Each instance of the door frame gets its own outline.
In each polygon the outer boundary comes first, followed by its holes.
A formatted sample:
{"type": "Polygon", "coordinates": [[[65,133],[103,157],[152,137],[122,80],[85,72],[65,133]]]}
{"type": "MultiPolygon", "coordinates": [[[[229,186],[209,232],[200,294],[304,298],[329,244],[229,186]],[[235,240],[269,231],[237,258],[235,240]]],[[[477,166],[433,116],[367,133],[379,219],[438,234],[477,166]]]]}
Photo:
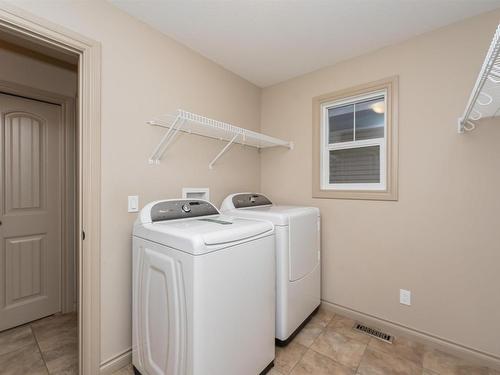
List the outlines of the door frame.
{"type": "MultiPolygon", "coordinates": [[[[61,250],[61,277],[60,306],[62,313],[70,312],[75,310],[74,302],[76,297],[73,288],[70,287],[71,281],[69,256],[70,248],[75,254],[75,262],[77,257],[76,246],[76,237],[78,232],[76,219],[74,223],[72,230],[73,240],[67,236],[70,230],[68,222],[70,216],[77,214],[77,207],[76,203],[73,212],[70,208],[70,197],[72,193],[68,187],[70,179],[74,179],[74,184],[76,191],[74,195],[74,199],[78,197],[77,164],[71,165],[67,162],[71,157],[71,152],[73,155],[74,162],[78,163],[77,154],[75,111],[75,99],[71,97],[4,80],[0,80],[0,93],[10,94],[22,97],[28,99],[37,100],[61,106],[62,134],[59,134],[60,154],[62,157],[59,167],[59,171],[61,178],[60,190],[61,192],[61,234],[60,238],[61,250]],[[68,147],[69,143],[73,143],[73,147],[68,147]]],[[[72,276],[72,278],[77,278],[77,268],[72,276]]]]}
{"type": "Polygon", "coordinates": [[[78,76],[77,115],[78,183],[77,226],[85,235],[85,240],[80,233],[76,233],[77,242],[79,299],[78,307],[79,335],[79,374],[84,375],[99,374],[100,356],[100,210],[101,145],[100,141],[101,115],[101,48],[99,43],[51,22],[47,21],[8,3],[0,1],[0,30],[60,51],[77,55],[79,60],[78,76]]]}

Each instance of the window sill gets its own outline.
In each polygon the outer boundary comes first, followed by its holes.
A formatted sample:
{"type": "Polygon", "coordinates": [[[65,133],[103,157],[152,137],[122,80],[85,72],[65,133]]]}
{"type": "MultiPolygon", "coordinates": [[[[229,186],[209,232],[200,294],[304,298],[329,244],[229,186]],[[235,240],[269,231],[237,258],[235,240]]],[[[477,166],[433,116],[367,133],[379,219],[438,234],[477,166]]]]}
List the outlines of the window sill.
{"type": "Polygon", "coordinates": [[[393,201],[397,201],[398,197],[397,192],[381,191],[367,191],[345,190],[313,190],[312,198],[327,199],[338,199],[361,200],[370,200],[393,201]]]}

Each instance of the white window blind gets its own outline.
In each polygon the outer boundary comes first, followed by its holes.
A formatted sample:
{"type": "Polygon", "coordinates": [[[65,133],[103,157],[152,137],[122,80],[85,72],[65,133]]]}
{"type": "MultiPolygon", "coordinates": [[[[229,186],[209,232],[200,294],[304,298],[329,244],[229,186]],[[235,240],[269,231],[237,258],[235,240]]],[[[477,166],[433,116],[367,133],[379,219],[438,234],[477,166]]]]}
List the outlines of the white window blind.
{"type": "Polygon", "coordinates": [[[380,146],[369,146],[367,147],[342,149],[330,151],[330,161],[329,184],[350,183],[380,183],[380,146]]]}

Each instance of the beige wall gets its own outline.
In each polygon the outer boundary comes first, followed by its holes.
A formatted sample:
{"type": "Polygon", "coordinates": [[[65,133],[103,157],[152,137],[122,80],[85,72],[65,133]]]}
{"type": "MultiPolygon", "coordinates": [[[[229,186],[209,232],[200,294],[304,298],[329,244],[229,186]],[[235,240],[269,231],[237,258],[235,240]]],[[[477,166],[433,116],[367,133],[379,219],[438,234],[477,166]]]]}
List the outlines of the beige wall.
{"type": "Polygon", "coordinates": [[[180,196],[182,186],[210,186],[212,200],[218,204],[227,193],[243,190],[261,190],[280,203],[312,204],[321,208],[323,220],[323,298],[327,301],[428,333],[500,358],[499,321],[500,299],[498,216],[500,204],[497,194],[500,178],[500,124],[485,124],[469,135],[456,135],[456,121],[463,108],[499,17],[500,12],[487,14],[344,63],[261,90],[228,72],[102,1],[62,1],[16,0],[16,5],[102,43],[102,338],[102,362],[130,349],[131,257],[131,228],[135,215],[126,213],[126,195],[139,194],[142,205],[150,200],[180,196]],[[400,137],[399,202],[391,202],[311,199],[311,102],[313,96],[395,75],[400,75],[400,137]],[[163,131],[144,125],[152,116],[174,110],[180,107],[257,130],[260,122],[263,132],[295,141],[294,151],[281,149],[265,151],[259,156],[256,151],[234,147],[211,172],[206,165],[220,149],[221,143],[212,140],[183,136],[170,149],[161,165],[149,166],[146,160],[163,131]],[[414,305],[405,308],[398,303],[398,288],[411,289],[414,305]]]}
{"type": "Polygon", "coordinates": [[[456,134],[457,118],[463,110],[500,16],[498,11],[483,15],[343,63],[264,89],[262,95],[262,132],[292,140],[297,144],[293,151],[276,150],[263,153],[261,161],[261,189],[279,203],[308,204],[318,206],[322,214],[322,297],[326,301],[384,319],[483,352],[500,359],[500,271],[499,215],[500,211],[500,121],[491,122],[466,135],[456,134]],[[312,97],[394,75],[400,76],[399,171],[399,202],[351,200],[311,199],[311,139],[312,97]],[[412,290],[412,307],[407,307],[399,304],[399,288],[412,290]]]}
{"type": "Polygon", "coordinates": [[[260,89],[157,32],[103,1],[18,1],[14,4],[35,14],[102,43],[102,269],[102,321],[102,363],[131,347],[131,229],[136,215],[127,213],[127,195],[139,194],[141,205],[156,199],[180,197],[182,187],[209,187],[212,200],[218,204],[229,193],[242,190],[258,190],[260,185],[259,155],[256,150],[235,146],[218,162],[213,170],[208,170],[208,164],[224,145],[219,141],[184,135],[177,140],[159,166],[148,166],[148,157],[164,131],[144,124],[151,117],[181,108],[240,125],[258,131],[260,120],[260,89]]]}

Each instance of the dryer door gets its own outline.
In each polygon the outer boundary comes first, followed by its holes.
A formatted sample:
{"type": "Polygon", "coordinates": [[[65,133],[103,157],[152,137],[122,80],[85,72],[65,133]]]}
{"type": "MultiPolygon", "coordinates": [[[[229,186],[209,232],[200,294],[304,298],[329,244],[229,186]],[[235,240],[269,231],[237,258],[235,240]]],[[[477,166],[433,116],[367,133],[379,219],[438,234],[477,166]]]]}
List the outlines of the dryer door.
{"type": "Polygon", "coordinates": [[[319,228],[319,219],[316,211],[311,210],[310,212],[303,212],[290,216],[289,227],[289,257],[290,261],[289,280],[292,281],[298,280],[309,274],[319,262],[319,238],[318,234],[319,228]]]}

